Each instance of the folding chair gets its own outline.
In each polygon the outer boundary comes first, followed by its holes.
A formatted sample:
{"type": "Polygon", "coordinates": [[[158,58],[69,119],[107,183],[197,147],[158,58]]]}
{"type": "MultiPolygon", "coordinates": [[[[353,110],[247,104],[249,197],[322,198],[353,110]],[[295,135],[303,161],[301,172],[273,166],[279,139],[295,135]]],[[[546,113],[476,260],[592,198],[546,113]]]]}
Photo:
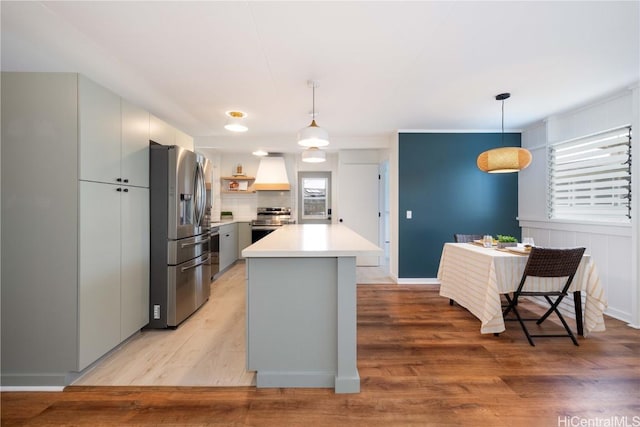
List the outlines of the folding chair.
{"type": "Polygon", "coordinates": [[[585,248],[564,249],[552,249],[533,247],[518,287],[512,296],[505,295],[509,304],[503,311],[504,320],[518,320],[531,346],[535,346],[532,337],[570,337],[575,345],[579,345],[574,335],[558,309],[559,305],[567,293],[585,251],[585,248]],[[542,296],[550,304],[550,308],[539,318],[526,319],[521,317],[517,307],[519,298],[526,296],[542,296]],[[530,334],[524,322],[534,320],[538,326],[554,311],[557,315],[568,334],[530,334]],[[525,281],[528,277],[549,278],[556,277],[567,278],[563,285],[562,280],[557,281],[558,285],[546,290],[524,290],[525,281]],[[506,317],[512,310],[515,315],[516,319],[506,317]]]}

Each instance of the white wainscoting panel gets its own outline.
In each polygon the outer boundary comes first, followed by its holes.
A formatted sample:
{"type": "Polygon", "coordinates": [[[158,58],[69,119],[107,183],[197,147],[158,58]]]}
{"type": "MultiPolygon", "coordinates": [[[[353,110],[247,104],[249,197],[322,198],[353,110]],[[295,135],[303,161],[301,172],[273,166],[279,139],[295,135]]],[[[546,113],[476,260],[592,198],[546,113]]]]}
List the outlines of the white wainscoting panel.
{"type": "MultiPolygon", "coordinates": [[[[590,254],[596,266],[608,303],[606,314],[626,322],[632,322],[632,291],[633,287],[631,271],[632,260],[631,247],[631,235],[629,227],[629,235],[605,234],[585,230],[589,226],[578,226],[564,225],[567,229],[562,230],[556,229],[557,225],[550,223],[548,227],[541,221],[521,221],[522,237],[533,237],[537,246],[558,248],[585,247],[586,253],[590,254]]],[[[573,302],[570,297],[563,305],[563,312],[573,318],[573,302]]]]}

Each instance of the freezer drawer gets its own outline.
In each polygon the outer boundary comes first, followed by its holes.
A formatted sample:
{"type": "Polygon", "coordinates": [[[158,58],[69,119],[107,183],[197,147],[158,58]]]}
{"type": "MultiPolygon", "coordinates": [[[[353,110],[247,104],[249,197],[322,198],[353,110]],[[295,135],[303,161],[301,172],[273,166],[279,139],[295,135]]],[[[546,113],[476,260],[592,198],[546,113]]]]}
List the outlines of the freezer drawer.
{"type": "Polygon", "coordinates": [[[175,327],[188,317],[195,311],[209,298],[210,292],[210,272],[209,255],[208,253],[189,261],[175,266],[169,266],[168,271],[168,282],[167,327],[175,327]]]}
{"type": "Polygon", "coordinates": [[[168,256],[167,263],[171,266],[175,266],[197,257],[199,257],[209,252],[210,237],[207,230],[207,233],[178,240],[174,240],[168,241],[168,256]]]}

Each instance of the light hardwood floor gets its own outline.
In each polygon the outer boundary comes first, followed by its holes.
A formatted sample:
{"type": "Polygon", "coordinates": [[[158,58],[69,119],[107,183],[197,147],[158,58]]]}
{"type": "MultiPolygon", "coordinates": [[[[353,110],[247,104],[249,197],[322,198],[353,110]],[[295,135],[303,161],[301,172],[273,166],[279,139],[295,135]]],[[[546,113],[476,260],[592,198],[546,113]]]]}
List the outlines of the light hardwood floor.
{"type": "Polygon", "coordinates": [[[245,360],[245,264],[240,261],[212,283],[210,300],[175,330],[144,330],[102,360],[91,370],[74,382],[73,386],[137,385],[174,386],[246,386],[255,384],[255,373],[246,371],[245,360]]]}
{"type": "MultiPolygon", "coordinates": [[[[102,360],[71,385],[75,386],[227,386],[246,386],[255,385],[255,373],[245,370],[246,303],[245,268],[244,262],[238,262],[213,282],[209,301],[175,330],[144,330],[102,360]]],[[[357,267],[357,281],[361,284],[392,284],[392,280],[382,267],[357,267]]]]}

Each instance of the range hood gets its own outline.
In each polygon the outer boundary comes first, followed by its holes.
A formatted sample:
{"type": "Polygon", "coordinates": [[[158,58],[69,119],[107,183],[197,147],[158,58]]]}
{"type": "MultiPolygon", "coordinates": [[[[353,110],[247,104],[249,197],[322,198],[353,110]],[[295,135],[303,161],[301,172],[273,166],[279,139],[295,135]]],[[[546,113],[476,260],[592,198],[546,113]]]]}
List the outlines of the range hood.
{"type": "Polygon", "coordinates": [[[287,174],[284,158],[272,156],[274,157],[265,157],[261,158],[254,184],[254,190],[266,190],[285,191],[290,190],[290,186],[287,174]]]}

